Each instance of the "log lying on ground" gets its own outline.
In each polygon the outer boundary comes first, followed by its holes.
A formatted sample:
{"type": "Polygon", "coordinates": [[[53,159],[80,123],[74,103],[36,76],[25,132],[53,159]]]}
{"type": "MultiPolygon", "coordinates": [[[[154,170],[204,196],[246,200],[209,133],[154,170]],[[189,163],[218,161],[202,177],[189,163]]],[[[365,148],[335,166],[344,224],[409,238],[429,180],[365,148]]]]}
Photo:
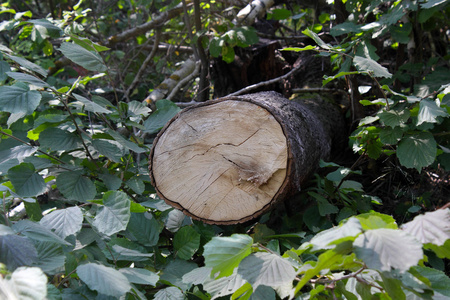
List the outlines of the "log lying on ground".
{"type": "Polygon", "coordinates": [[[339,111],[329,103],[312,101],[300,103],[288,100],[275,92],[262,92],[248,95],[222,98],[205,102],[185,109],[172,119],[160,132],[154,142],[150,157],[150,177],[158,195],[168,203],[196,219],[213,224],[233,224],[247,221],[258,216],[267,211],[279,201],[299,191],[303,181],[316,170],[319,160],[328,158],[331,152],[333,140],[343,132],[342,120],[339,111]]]}

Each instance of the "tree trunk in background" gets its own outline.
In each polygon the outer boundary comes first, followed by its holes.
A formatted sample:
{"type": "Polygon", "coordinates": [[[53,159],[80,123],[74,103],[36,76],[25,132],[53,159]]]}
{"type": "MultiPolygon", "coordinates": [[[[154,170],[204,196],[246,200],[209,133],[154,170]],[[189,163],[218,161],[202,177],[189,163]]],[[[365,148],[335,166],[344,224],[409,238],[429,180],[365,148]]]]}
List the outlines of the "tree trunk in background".
{"type": "Polygon", "coordinates": [[[196,219],[213,224],[233,224],[243,222],[256,217],[267,211],[279,201],[298,192],[303,181],[316,170],[320,159],[328,159],[331,153],[332,146],[345,132],[342,118],[339,110],[333,105],[324,101],[290,101],[275,92],[263,92],[243,96],[227,97],[209,101],[185,109],[172,119],[160,132],[154,142],[150,157],[150,176],[158,195],[168,203],[196,219]]]}

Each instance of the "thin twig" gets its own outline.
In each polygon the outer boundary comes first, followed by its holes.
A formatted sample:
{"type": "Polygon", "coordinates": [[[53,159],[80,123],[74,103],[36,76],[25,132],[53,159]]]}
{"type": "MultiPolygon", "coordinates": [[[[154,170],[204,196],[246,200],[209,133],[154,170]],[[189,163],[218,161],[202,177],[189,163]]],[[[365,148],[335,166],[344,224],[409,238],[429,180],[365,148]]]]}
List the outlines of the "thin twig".
{"type": "Polygon", "coordinates": [[[183,108],[198,104],[200,102],[194,101],[196,100],[192,100],[189,102],[177,102],[175,103],[178,107],[183,108]]]}
{"type": "Polygon", "coordinates": [[[195,59],[197,62],[200,58],[199,57],[198,50],[194,42],[193,43],[194,39],[192,32],[192,28],[190,24],[189,15],[187,9],[187,7],[186,0],[182,0],[184,14],[183,17],[185,25],[186,26],[188,30],[187,30],[189,38],[191,41],[191,45],[192,45],[195,59]]]}
{"type": "Polygon", "coordinates": [[[7,211],[6,210],[6,192],[3,192],[3,211],[5,222],[7,226],[10,226],[10,223],[7,211]]]}
{"type": "Polygon", "coordinates": [[[290,71],[286,74],[279,77],[255,84],[246,87],[242,89],[228,95],[229,96],[235,96],[243,94],[258,88],[275,83],[284,79],[285,79],[294,74],[301,69],[302,65],[299,65],[290,71]]]}
{"type": "Polygon", "coordinates": [[[197,96],[197,101],[202,102],[208,100],[209,96],[209,90],[210,84],[208,79],[209,75],[209,61],[205,53],[201,40],[202,35],[200,33],[202,29],[201,16],[200,4],[199,0],[194,0],[194,17],[197,36],[197,49],[199,58],[201,62],[200,78],[199,83],[199,90],[197,96]]]}
{"type": "Polygon", "coordinates": [[[148,65],[151,61],[155,55],[158,48],[158,46],[160,39],[161,34],[161,30],[158,28],[155,32],[155,38],[153,48],[150,54],[147,56],[142,65],[138,71],[133,81],[128,88],[125,93],[124,98],[125,98],[128,103],[129,101],[129,96],[131,92],[135,87],[139,81],[148,65]]]}
{"type": "MultiPolygon", "coordinates": [[[[22,143],[31,147],[35,147],[33,145],[21,139],[7,133],[1,130],[0,129],[0,134],[7,136],[16,140],[22,143]]],[[[65,164],[65,162],[54,156],[38,149],[37,152],[38,152],[47,156],[57,161],[62,164],[65,164]]]]}
{"type": "Polygon", "coordinates": [[[83,137],[83,133],[84,133],[78,125],[76,121],[75,117],[72,113],[68,105],[68,101],[69,95],[66,95],[64,100],[60,102],[62,103],[69,114],[70,117],[74,125],[79,136],[84,149],[85,149],[86,153],[86,154],[98,168],[100,168],[99,167],[89,151],[88,147],[85,142],[83,137]]]}
{"type": "Polygon", "coordinates": [[[326,88],[295,88],[290,91],[293,93],[340,93],[346,95],[348,95],[348,92],[344,90],[340,89],[326,88]]]}
{"type": "Polygon", "coordinates": [[[385,97],[386,105],[386,110],[388,111],[390,110],[390,106],[389,103],[388,98],[385,92],[378,81],[375,77],[369,74],[369,75],[372,79],[373,80],[376,82],[377,86],[383,95],[384,99],[385,97]]]}
{"type": "Polygon", "coordinates": [[[178,82],[178,84],[173,88],[171,92],[167,97],[168,100],[171,100],[175,95],[181,88],[183,86],[188,82],[197,76],[200,68],[200,61],[197,61],[196,64],[194,71],[188,76],[178,82]]]}
{"type": "Polygon", "coordinates": [[[366,266],[363,266],[358,270],[354,272],[343,276],[337,279],[324,279],[320,278],[315,280],[311,280],[312,283],[317,283],[324,284],[331,283],[335,283],[335,282],[351,278],[356,278],[357,276],[358,275],[366,269],[366,266]]]}

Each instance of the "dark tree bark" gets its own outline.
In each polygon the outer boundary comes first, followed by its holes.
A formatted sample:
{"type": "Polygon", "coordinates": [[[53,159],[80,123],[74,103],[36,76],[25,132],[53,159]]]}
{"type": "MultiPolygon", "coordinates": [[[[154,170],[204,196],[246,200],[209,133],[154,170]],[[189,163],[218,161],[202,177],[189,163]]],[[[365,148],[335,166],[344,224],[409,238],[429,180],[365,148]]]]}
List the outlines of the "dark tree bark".
{"type": "Polygon", "coordinates": [[[242,96],[227,97],[205,102],[182,111],[161,130],[154,142],[150,157],[150,176],[159,196],[168,203],[196,219],[215,224],[231,224],[243,222],[256,217],[267,211],[278,202],[298,192],[301,188],[302,182],[316,170],[320,159],[329,159],[333,145],[345,132],[342,118],[338,109],[331,104],[324,101],[291,101],[274,92],[261,92],[242,96]]]}

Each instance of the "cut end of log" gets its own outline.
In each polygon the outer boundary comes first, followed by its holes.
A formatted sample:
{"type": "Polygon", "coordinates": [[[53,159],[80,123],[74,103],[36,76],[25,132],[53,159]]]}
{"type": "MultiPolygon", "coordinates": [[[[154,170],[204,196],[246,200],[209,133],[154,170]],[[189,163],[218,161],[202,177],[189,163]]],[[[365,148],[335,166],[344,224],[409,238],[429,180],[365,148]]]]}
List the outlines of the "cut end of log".
{"type": "Polygon", "coordinates": [[[333,140],[338,140],[343,130],[339,112],[326,106],[325,102],[315,101],[298,102],[289,100],[274,92],[261,92],[244,96],[228,97],[202,103],[185,109],[172,119],[160,132],[154,142],[150,158],[150,177],[158,195],[168,203],[196,219],[213,224],[233,224],[248,221],[267,211],[280,201],[298,192],[303,181],[316,170],[320,159],[329,159],[333,140]]]}
{"type": "Polygon", "coordinates": [[[236,100],[209,101],[203,105],[183,111],[166,126],[155,141],[151,156],[151,177],[159,195],[167,202],[195,218],[208,223],[221,224],[229,224],[247,221],[266,210],[282,187],[286,179],[288,156],[288,144],[281,125],[268,110],[251,102],[236,100]]]}

